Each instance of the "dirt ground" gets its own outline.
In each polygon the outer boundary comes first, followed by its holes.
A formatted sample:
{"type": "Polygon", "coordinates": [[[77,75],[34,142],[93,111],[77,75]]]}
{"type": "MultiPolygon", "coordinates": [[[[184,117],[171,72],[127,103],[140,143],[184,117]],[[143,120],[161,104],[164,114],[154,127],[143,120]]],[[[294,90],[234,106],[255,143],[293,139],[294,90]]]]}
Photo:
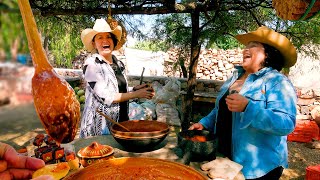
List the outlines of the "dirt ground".
{"type": "MultiPolygon", "coordinates": [[[[32,145],[30,140],[40,133],[45,133],[45,132],[38,118],[34,108],[33,103],[26,103],[21,105],[12,107],[13,106],[0,106],[0,141],[11,145],[15,148],[18,149],[25,145],[29,149],[32,145]]],[[[320,149],[314,149],[310,148],[310,144],[306,143],[288,142],[289,152],[289,169],[285,169],[282,179],[284,180],[288,179],[297,180],[301,180],[305,179],[306,167],[312,165],[320,165],[320,149]]]]}

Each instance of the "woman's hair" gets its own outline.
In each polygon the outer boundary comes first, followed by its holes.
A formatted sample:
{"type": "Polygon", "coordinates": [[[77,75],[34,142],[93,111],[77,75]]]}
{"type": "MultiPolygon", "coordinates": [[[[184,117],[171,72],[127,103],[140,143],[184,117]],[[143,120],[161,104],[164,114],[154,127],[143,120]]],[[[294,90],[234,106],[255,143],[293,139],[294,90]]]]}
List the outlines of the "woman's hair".
{"type": "Polygon", "coordinates": [[[261,64],[265,67],[271,67],[276,70],[281,71],[281,70],[284,66],[284,62],[285,62],[284,58],[278,49],[275,48],[267,44],[262,43],[262,46],[263,44],[265,50],[266,58],[263,64],[261,64]]]}
{"type": "Polygon", "coordinates": [[[113,33],[109,33],[111,34],[112,41],[113,39],[114,47],[116,47],[118,42],[116,37],[113,33]]]}
{"type": "MultiPolygon", "coordinates": [[[[116,37],[113,33],[110,33],[111,37],[113,41],[114,47],[116,47],[118,42],[117,38],[116,37]]],[[[94,42],[95,36],[97,35],[95,35],[92,40],[92,42],[94,42]]]]}

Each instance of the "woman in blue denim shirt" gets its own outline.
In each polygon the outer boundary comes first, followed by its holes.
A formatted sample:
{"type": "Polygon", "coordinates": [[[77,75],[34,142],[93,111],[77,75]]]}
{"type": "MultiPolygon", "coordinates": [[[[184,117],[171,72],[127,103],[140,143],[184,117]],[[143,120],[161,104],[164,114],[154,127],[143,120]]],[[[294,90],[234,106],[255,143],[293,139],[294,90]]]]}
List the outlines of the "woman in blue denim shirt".
{"type": "Polygon", "coordinates": [[[103,19],[97,19],[92,29],[88,28],[82,31],[81,35],[81,39],[87,51],[92,52],[85,61],[83,70],[84,78],[86,82],[85,105],[82,115],[80,131],[80,137],[94,136],[99,135],[110,134],[109,128],[112,124],[110,122],[105,120],[105,117],[96,112],[96,108],[116,121],[124,121],[129,120],[128,115],[128,100],[136,98],[143,98],[150,99],[153,97],[154,93],[152,88],[145,85],[139,85],[133,88],[134,91],[129,91],[123,63],[116,58],[112,53],[112,51],[121,48],[120,42],[122,34],[122,30],[121,26],[117,26],[115,29],[111,29],[108,23],[103,19]]]}
{"type": "Polygon", "coordinates": [[[243,166],[242,172],[246,179],[261,179],[272,180],[280,178],[284,168],[288,167],[287,135],[293,131],[295,127],[296,111],[296,95],[295,90],[288,78],[279,72],[284,67],[290,67],[295,64],[297,57],[296,49],[290,41],[284,36],[268,28],[263,26],[252,32],[236,36],[237,40],[247,46],[243,51],[243,63],[241,67],[236,67],[232,77],[227,80],[223,85],[217,98],[214,109],[197,123],[191,126],[189,129],[206,129],[215,132],[219,140],[218,147],[218,152],[243,166]]]}

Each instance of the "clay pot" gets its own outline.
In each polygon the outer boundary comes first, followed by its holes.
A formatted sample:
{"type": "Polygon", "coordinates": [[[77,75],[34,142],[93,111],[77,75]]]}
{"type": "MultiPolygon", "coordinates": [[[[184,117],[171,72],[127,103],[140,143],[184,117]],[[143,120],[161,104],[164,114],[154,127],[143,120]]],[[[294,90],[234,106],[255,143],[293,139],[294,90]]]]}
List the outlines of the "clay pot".
{"type": "Polygon", "coordinates": [[[311,3],[311,0],[293,0],[295,1],[272,0],[272,5],[276,11],[277,15],[281,18],[285,20],[306,20],[310,18],[315,17],[320,9],[320,2],[318,1],[313,2],[315,3],[311,3]]]}
{"type": "Polygon", "coordinates": [[[77,154],[80,160],[81,165],[84,167],[86,167],[96,162],[98,162],[106,160],[113,158],[114,149],[110,146],[106,145],[102,145],[97,142],[93,142],[92,144],[86,147],[79,150],[77,154]]]}

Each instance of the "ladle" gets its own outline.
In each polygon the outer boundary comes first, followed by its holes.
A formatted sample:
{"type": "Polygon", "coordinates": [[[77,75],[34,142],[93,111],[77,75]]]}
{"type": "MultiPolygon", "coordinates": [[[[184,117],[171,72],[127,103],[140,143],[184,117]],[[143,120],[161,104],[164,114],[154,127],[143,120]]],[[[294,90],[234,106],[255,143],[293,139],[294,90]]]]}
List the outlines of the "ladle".
{"type": "Polygon", "coordinates": [[[103,116],[112,123],[117,125],[129,132],[131,132],[129,129],[117,122],[107,115],[101,112],[100,110],[96,109],[96,110],[99,114],[103,116]]]}
{"type": "Polygon", "coordinates": [[[74,91],[68,82],[57,74],[51,64],[49,63],[48,58],[41,42],[41,38],[28,0],[18,0],[18,2],[26,33],[30,52],[35,70],[32,80],[32,93],[33,95],[35,108],[40,120],[46,131],[57,143],[70,143],[75,137],[80,119],[80,105],[77,99],[74,91]]]}

